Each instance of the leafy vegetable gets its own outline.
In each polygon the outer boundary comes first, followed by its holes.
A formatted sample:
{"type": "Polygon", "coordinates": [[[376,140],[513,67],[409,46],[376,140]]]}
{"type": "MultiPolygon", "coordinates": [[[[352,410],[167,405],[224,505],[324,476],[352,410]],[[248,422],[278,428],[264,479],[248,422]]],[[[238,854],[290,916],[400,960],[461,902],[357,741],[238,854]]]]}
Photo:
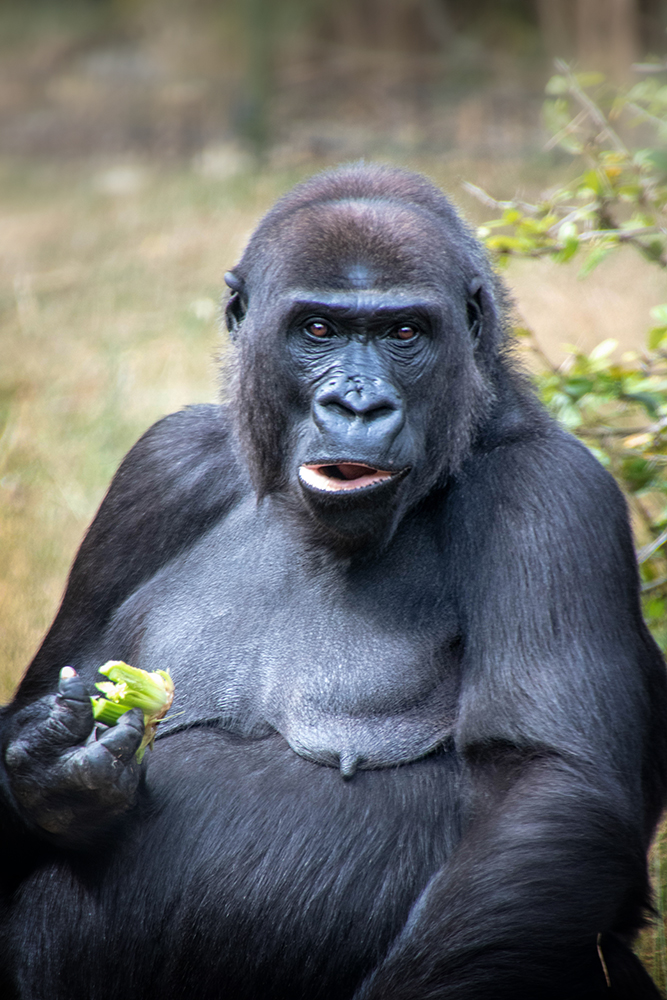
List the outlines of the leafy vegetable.
{"type": "Polygon", "coordinates": [[[148,672],[120,661],[109,661],[98,670],[110,680],[95,684],[102,696],[91,696],[92,709],[95,720],[110,726],[115,725],[123,714],[133,708],[140,708],[144,715],[145,733],[137,753],[137,760],[141,761],[147,746],[152,748],[158,722],[165,716],[173,701],[174,693],[174,685],[169,672],[162,670],[148,672]]]}

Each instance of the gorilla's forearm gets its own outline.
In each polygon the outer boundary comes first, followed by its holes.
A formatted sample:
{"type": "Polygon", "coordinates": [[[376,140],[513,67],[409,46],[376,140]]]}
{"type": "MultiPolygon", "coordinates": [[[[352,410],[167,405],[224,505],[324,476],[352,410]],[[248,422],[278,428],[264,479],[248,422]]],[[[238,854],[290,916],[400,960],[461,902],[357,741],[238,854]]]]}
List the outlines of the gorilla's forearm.
{"type": "MultiPolygon", "coordinates": [[[[546,1000],[591,1000],[610,997],[605,972],[607,951],[611,964],[630,964],[641,980],[641,971],[621,939],[639,923],[650,901],[641,835],[625,797],[616,784],[560,759],[535,761],[502,799],[476,819],[444,870],[436,874],[415,905],[407,923],[382,964],[357,993],[354,1000],[424,1000],[445,997],[449,1000],[512,1000],[529,995],[546,1000]]],[[[647,976],[645,991],[632,994],[638,997],[659,997],[647,976]]]]}
{"type": "MultiPolygon", "coordinates": [[[[60,669],[69,664],[80,670],[90,645],[94,648],[115,610],[130,594],[168,562],[187,549],[206,530],[229,511],[248,488],[230,443],[230,419],[223,406],[200,405],[169,415],[152,426],[132,448],[120,466],[76,556],[60,609],[15,695],[15,706],[24,706],[36,698],[55,691],[60,669]]],[[[108,658],[117,658],[117,650],[112,650],[108,658]]]]}

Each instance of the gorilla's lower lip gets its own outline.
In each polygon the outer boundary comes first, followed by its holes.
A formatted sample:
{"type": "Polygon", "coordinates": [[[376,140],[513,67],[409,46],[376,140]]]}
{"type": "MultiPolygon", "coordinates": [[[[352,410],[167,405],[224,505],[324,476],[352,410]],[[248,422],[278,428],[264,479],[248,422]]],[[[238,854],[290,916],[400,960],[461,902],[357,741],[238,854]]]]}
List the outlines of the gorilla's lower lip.
{"type": "Polygon", "coordinates": [[[396,477],[399,473],[381,469],[357,462],[340,462],[333,464],[319,463],[305,464],[299,467],[299,477],[306,486],[322,491],[331,492],[349,492],[376,486],[396,477]]]}

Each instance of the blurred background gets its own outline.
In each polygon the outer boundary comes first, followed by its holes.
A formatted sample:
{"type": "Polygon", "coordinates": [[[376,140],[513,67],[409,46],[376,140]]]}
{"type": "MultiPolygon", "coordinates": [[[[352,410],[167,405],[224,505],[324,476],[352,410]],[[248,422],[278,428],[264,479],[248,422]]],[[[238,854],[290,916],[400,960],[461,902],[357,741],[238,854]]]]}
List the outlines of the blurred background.
{"type": "Polygon", "coordinates": [[[539,110],[550,57],[560,56],[620,78],[627,77],[634,60],[666,49],[664,0],[50,0],[2,0],[0,26],[3,36],[0,112],[0,142],[4,153],[22,156],[157,157],[162,162],[197,157],[202,172],[222,174],[238,168],[247,149],[261,155],[273,168],[376,154],[403,157],[421,154],[517,157],[534,155],[540,149],[539,110]]]}

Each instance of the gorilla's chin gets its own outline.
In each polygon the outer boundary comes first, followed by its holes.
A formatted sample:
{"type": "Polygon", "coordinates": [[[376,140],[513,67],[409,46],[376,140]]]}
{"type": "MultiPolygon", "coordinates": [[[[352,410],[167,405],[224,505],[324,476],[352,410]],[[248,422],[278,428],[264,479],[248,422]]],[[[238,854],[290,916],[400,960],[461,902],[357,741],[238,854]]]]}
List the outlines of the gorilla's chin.
{"type": "Polygon", "coordinates": [[[388,540],[401,514],[402,506],[401,500],[402,488],[410,469],[392,473],[355,463],[341,463],[337,466],[320,466],[302,465],[299,470],[299,484],[306,509],[311,517],[330,539],[336,539],[346,544],[366,544],[372,540],[388,540]],[[359,475],[345,480],[344,472],[352,473],[351,467],[340,473],[340,465],[349,466],[357,464],[359,475]]]}

